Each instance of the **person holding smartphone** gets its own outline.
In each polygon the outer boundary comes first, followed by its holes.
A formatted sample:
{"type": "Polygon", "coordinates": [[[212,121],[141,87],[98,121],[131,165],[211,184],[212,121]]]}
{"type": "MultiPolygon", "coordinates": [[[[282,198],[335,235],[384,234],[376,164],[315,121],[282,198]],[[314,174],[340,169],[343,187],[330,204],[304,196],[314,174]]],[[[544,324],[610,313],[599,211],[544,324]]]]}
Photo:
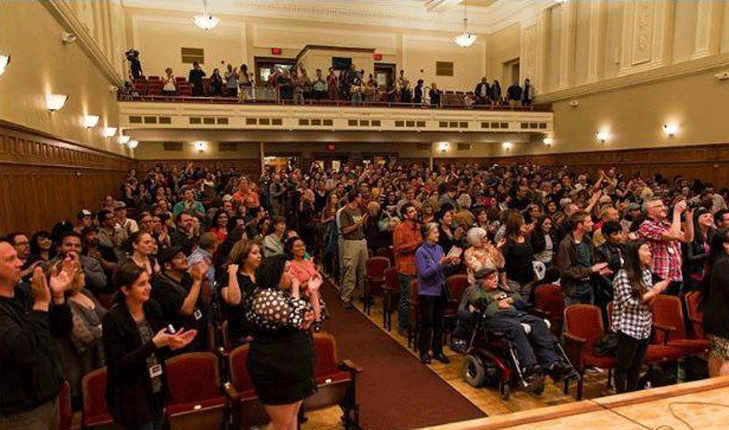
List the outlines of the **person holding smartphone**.
{"type": "Polygon", "coordinates": [[[108,371],[106,397],[107,405],[115,423],[125,430],[160,430],[164,420],[163,408],[166,389],[164,362],[170,351],[184,348],[195,338],[197,331],[169,325],[164,321],[161,308],[154,300],[150,300],[151,287],[148,273],[137,265],[129,263],[121,266],[116,274],[114,282],[118,289],[117,302],[102,320],[102,340],[107,360],[108,371]]]}

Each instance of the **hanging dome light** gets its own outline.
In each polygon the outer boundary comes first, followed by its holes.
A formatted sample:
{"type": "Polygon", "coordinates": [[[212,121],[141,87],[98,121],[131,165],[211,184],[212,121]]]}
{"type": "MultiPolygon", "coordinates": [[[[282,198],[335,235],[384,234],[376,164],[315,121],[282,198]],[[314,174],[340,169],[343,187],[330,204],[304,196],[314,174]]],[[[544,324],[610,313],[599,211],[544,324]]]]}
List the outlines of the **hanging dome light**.
{"type": "Polygon", "coordinates": [[[467,21],[467,2],[464,0],[464,20],[463,18],[464,25],[464,29],[463,33],[457,36],[453,39],[456,44],[462,47],[468,47],[474,44],[476,40],[476,36],[468,32],[467,21]]]}
{"type": "Polygon", "coordinates": [[[203,0],[204,11],[202,15],[197,15],[192,17],[193,22],[200,28],[207,31],[213,29],[219,24],[220,20],[208,13],[207,6],[207,0],[203,0]]]}

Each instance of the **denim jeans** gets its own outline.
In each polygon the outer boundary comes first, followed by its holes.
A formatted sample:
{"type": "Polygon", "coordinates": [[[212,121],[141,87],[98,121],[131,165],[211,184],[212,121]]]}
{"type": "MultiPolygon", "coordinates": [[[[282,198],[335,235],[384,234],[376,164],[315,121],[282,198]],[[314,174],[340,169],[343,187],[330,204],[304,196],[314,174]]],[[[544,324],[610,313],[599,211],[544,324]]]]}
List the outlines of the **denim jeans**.
{"type": "Polygon", "coordinates": [[[400,294],[398,310],[398,327],[402,330],[406,330],[409,324],[408,317],[409,305],[408,301],[410,293],[410,285],[415,276],[399,274],[400,290],[400,294]]]}

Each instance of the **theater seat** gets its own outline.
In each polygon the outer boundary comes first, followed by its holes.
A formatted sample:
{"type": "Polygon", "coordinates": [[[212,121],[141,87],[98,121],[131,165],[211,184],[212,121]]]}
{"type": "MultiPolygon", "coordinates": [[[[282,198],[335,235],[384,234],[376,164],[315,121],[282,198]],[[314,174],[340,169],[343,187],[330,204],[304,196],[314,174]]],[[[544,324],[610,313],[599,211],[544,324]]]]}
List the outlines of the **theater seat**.
{"type": "Polygon", "coordinates": [[[693,331],[693,338],[698,339],[705,339],[706,337],[703,327],[703,313],[700,307],[700,294],[696,290],[685,294],[685,299],[688,317],[693,331]]]}
{"type": "Polygon", "coordinates": [[[704,353],[709,350],[709,342],[707,339],[693,338],[689,338],[686,333],[681,301],[678,297],[667,295],[659,295],[654,298],[652,309],[654,327],[656,327],[656,338],[659,344],[679,349],[685,355],[695,355],[704,353]]]}
{"type": "Polygon", "coordinates": [[[364,293],[364,310],[369,316],[372,298],[378,290],[383,288],[385,281],[384,275],[385,271],[390,265],[390,261],[388,257],[372,256],[366,262],[366,283],[364,293]]]}
{"type": "Polygon", "coordinates": [[[545,284],[539,286],[534,289],[534,310],[542,316],[548,319],[551,325],[550,329],[552,333],[558,336],[562,333],[562,329],[564,317],[564,296],[560,285],[545,284]]]}
{"type": "Polygon", "coordinates": [[[105,401],[106,392],[107,368],[100,368],[85,375],[82,380],[83,405],[82,412],[82,429],[111,429],[113,420],[107,408],[105,401]]]}
{"type": "Polygon", "coordinates": [[[246,368],[246,363],[249,350],[249,344],[244,344],[232,350],[228,356],[230,381],[224,385],[225,391],[231,402],[231,406],[233,418],[233,428],[238,429],[242,428],[247,430],[252,426],[260,426],[269,422],[270,418],[256,396],[254,389],[246,368]]]}
{"type": "Polygon", "coordinates": [[[383,290],[383,325],[388,331],[391,330],[391,321],[392,313],[398,308],[400,295],[400,284],[398,270],[394,267],[389,267],[385,272],[384,276],[385,278],[385,282],[383,290]]]}
{"type": "Polygon", "coordinates": [[[169,426],[169,430],[204,429],[216,430],[222,428],[226,417],[227,399],[221,392],[218,358],[215,354],[207,352],[196,352],[182,354],[168,359],[165,363],[168,387],[170,395],[166,407],[166,416],[169,426]]]}
{"type": "Polygon", "coordinates": [[[444,337],[451,332],[451,336],[457,320],[457,311],[462,297],[469,284],[467,274],[457,274],[449,276],[446,280],[446,283],[450,289],[451,297],[444,310],[443,315],[444,322],[447,330],[444,330],[444,337]]]}
{"type": "Polygon", "coordinates": [[[64,381],[59,391],[59,430],[71,430],[73,416],[71,408],[71,401],[70,386],[68,381],[64,381]]]}
{"type": "Polygon", "coordinates": [[[419,282],[416,278],[411,281],[410,290],[408,301],[408,347],[410,347],[412,341],[412,347],[416,352],[418,348],[418,336],[420,328],[419,292],[419,282]]]}
{"type": "Polygon", "coordinates": [[[359,406],[356,399],[356,384],[358,376],[363,370],[348,360],[338,361],[337,356],[335,339],[331,334],[322,332],[314,334],[315,377],[318,387],[317,392],[303,401],[304,410],[315,410],[337,405],[342,409],[345,428],[359,428],[359,406]]]}

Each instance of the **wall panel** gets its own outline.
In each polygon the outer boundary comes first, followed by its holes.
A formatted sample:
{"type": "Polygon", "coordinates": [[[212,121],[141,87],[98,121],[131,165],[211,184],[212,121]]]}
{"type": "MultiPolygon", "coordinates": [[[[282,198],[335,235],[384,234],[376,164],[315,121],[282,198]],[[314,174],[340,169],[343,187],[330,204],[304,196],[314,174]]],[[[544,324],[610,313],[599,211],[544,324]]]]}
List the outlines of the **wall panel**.
{"type": "Polygon", "coordinates": [[[105,195],[111,194],[117,197],[124,175],[134,164],[132,159],[85,147],[16,125],[0,121],[0,197],[2,201],[0,224],[0,233],[16,230],[30,232],[40,229],[50,229],[59,220],[75,220],[75,214],[82,208],[98,210],[105,195]]]}

